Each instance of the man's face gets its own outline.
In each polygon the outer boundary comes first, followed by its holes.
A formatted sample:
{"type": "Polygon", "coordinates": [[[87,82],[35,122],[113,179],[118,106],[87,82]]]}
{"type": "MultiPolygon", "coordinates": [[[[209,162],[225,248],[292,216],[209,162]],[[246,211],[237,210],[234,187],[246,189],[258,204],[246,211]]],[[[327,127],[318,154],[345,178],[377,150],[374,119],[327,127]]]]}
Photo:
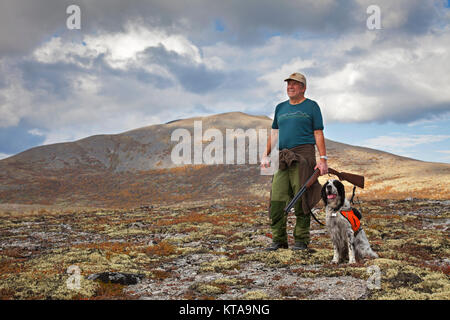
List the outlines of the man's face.
{"type": "Polygon", "coordinates": [[[303,83],[293,80],[288,80],[287,83],[287,93],[288,97],[292,99],[299,98],[303,96],[306,89],[303,84],[303,83]]]}

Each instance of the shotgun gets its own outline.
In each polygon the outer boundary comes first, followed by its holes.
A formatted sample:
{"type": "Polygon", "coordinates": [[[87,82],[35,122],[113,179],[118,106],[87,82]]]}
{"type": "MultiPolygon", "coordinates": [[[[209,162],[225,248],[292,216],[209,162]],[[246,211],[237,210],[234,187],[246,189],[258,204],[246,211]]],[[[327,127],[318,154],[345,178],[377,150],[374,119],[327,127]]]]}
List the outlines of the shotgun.
{"type": "Polygon", "coordinates": [[[293,198],[289,203],[284,210],[287,215],[288,213],[298,200],[303,194],[306,190],[308,188],[316,181],[320,174],[320,170],[318,169],[317,168],[309,178],[308,178],[306,182],[293,198]]]}
{"type": "MultiPolygon", "coordinates": [[[[364,188],[364,176],[362,176],[350,173],[343,172],[339,172],[331,168],[328,168],[328,173],[338,176],[339,180],[344,180],[349,182],[356,186],[361,187],[359,188],[364,188]]],[[[316,169],[312,175],[308,179],[306,182],[289,203],[284,210],[287,215],[288,213],[302,195],[316,180],[320,174],[320,170],[316,169]]]]}
{"type": "Polygon", "coordinates": [[[328,168],[328,173],[334,174],[334,175],[338,176],[339,180],[342,180],[350,182],[350,183],[363,189],[364,187],[364,176],[343,172],[339,172],[331,168],[328,168]]]}

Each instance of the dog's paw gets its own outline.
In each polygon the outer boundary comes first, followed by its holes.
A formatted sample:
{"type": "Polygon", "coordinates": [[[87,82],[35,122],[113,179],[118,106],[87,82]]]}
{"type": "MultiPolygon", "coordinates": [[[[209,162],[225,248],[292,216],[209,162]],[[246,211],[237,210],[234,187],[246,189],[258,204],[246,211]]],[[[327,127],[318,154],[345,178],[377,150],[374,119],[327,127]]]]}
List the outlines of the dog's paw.
{"type": "Polygon", "coordinates": [[[334,259],[330,262],[333,264],[337,264],[340,262],[336,259],[334,259]]]}
{"type": "Polygon", "coordinates": [[[349,262],[347,263],[351,264],[355,264],[356,262],[356,260],[354,259],[349,259],[349,262]]]}

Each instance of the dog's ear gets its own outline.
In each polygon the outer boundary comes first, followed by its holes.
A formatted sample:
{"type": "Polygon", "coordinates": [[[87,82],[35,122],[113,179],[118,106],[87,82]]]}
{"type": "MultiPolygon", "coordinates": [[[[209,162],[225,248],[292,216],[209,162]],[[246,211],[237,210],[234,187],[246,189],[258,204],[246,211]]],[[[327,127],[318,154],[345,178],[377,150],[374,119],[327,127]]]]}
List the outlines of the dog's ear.
{"type": "Polygon", "coordinates": [[[345,188],[343,184],[338,180],[335,180],[334,184],[337,189],[338,193],[340,197],[345,198],[345,188]]]}
{"type": "Polygon", "coordinates": [[[321,192],[321,196],[323,201],[326,206],[327,204],[327,199],[326,190],[326,186],[327,186],[329,182],[327,181],[323,186],[321,192]]]}
{"type": "Polygon", "coordinates": [[[343,206],[345,199],[345,188],[343,184],[338,180],[335,180],[334,184],[337,189],[339,197],[340,197],[340,202],[338,207],[339,207],[343,206]]]}

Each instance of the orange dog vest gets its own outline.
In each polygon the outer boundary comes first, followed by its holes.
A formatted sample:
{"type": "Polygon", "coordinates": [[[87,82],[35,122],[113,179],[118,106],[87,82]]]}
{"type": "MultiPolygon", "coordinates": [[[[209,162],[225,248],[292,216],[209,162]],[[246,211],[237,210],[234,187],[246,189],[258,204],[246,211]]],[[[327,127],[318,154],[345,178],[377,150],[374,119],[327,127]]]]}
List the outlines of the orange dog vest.
{"type": "Polygon", "coordinates": [[[360,227],[360,220],[357,216],[352,208],[351,210],[347,211],[340,211],[340,212],[350,223],[355,234],[357,233],[360,227]]]}

